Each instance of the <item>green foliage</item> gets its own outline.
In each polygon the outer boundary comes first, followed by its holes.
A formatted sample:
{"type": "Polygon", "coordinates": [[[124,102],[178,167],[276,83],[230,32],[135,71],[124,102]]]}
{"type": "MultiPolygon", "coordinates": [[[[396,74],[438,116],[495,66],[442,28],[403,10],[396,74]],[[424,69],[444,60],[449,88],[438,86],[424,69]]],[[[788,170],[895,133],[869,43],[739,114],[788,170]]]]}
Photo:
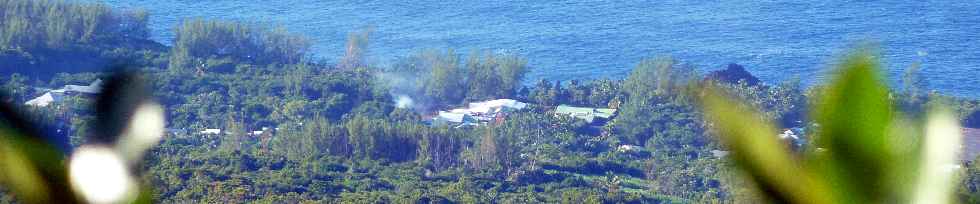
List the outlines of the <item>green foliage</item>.
{"type": "Polygon", "coordinates": [[[453,49],[443,51],[427,50],[416,53],[403,60],[382,74],[388,82],[383,84],[387,85],[393,94],[409,95],[421,103],[437,107],[455,106],[464,102],[468,102],[504,98],[516,98],[524,76],[528,71],[526,59],[516,55],[474,53],[469,55],[464,66],[460,61],[460,56],[453,49]]]}
{"type": "Polygon", "coordinates": [[[962,171],[962,182],[956,194],[961,203],[976,203],[980,202],[980,161],[980,157],[972,161],[965,166],[965,171],[962,171]]]}
{"type": "Polygon", "coordinates": [[[303,60],[310,48],[311,44],[307,38],[289,33],[282,27],[275,27],[271,28],[234,22],[228,22],[198,19],[193,19],[185,21],[175,29],[175,38],[170,60],[170,69],[185,73],[219,71],[220,67],[208,61],[215,60],[229,60],[239,63],[245,63],[258,65],[279,64],[294,64],[303,60]]]}
{"type": "Polygon", "coordinates": [[[694,80],[696,75],[690,67],[679,65],[674,59],[667,57],[661,57],[653,59],[645,59],[638,64],[627,77],[623,83],[623,91],[632,99],[643,100],[647,100],[648,98],[661,96],[680,97],[684,97],[684,92],[683,88],[687,86],[694,80]]]}
{"type": "Polygon", "coordinates": [[[124,61],[135,67],[159,65],[162,61],[160,50],[165,46],[149,40],[148,13],[142,10],[121,11],[112,9],[104,3],[51,0],[1,0],[0,5],[0,59],[5,62],[0,64],[0,73],[7,75],[17,73],[32,79],[46,80],[60,72],[74,73],[99,71],[108,66],[124,61]]]}
{"type": "Polygon", "coordinates": [[[27,83],[27,79],[23,76],[19,74],[13,74],[8,77],[4,77],[3,80],[6,82],[2,84],[2,90],[6,91],[6,97],[11,97],[8,99],[2,99],[5,100],[22,101],[26,101],[28,96],[32,93],[27,83]]]}
{"type": "Polygon", "coordinates": [[[463,71],[459,68],[459,56],[453,50],[449,50],[444,53],[440,53],[435,51],[430,51],[419,55],[422,65],[422,70],[429,70],[431,74],[424,84],[426,95],[441,101],[446,101],[442,104],[454,104],[463,99],[465,92],[461,87],[465,87],[465,80],[463,71]]]}
{"type": "Polygon", "coordinates": [[[761,111],[761,114],[769,120],[778,121],[781,127],[797,127],[804,126],[803,121],[806,121],[807,109],[810,105],[798,78],[794,78],[783,82],[775,86],[769,86],[761,85],[751,86],[744,82],[740,82],[736,84],[716,83],[711,84],[725,90],[729,95],[747,103],[754,108],[761,111]]]}
{"type": "Polygon", "coordinates": [[[496,55],[475,53],[470,55],[466,63],[466,69],[469,73],[467,79],[469,90],[467,93],[467,101],[478,101],[501,98],[513,98],[525,74],[528,70],[527,65],[527,60],[515,55],[496,55]]]}
{"type": "Polygon", "coordinates": [[[139,10],[128,12],[115,12],[106,5],[99,3],[68,3],[57,0],[2,0],[0,6],[0,23],[3,27],[0,31],[0,49],[28,50],[51,49],[66,49],[76,45],[113,44],[131,40],[146,40],[149,36],[149,30],[147,26],[148,16],[145,11],[139,10]]]}
{"type": "Polygon", "coordinates": [[[528,92],[526,96],[526,100],[542,105],[551,106],[555,106],[563,104],[569,105],[591,107],[596,107],[619,108],[621,98],[626,97],[622,91],[623,81],[616,80],[602,79],[585,82],[581,82],[577,80],[570,80],[567,87],[561,87],[560,81],[553,84],[546,80],[541,78],[528,92]]]}
{"type": "MultiPolygon", "coordinates": [[[[917,168],[897,162],[912,150],[873,157],[862,155],[874,150],[851,150],[853,146],[879,145],[879,149],[892,149],[882,138],[883,121],[889,127],[915,120],[892,120],[887,117],[848,117],[850,113],[882,113],[891,101],[881,98],[883,86],[869,82],[831,86],[824,91],[848,91],[833,100],[878,108],[864,109],[826,105],[817,88],[806,92],[796,80],[774,85],[760,85],[708,83],[749,104],[736,107],[726,100],[710,96],[699,102],[715,105],[705,113],[694,107],[691,97],[702,93],[691,89],[700,78],[691,68],[666,57],[641,61],[625,80],[555,81],[540,80],[532,87],[521,86],[528,69],[525,57],[478,52],[465,57],[452,50],[418,52],[388,68],[371,67],[364,61],[369,31],[352,33],[344,56],[336,67],[306,62],[308,40],[278,28],[239,23],[191,19],[176,28],[177,40],[170,50],[135,52],[123,49],[112,56],[140,55],[147,66],[162,68],[169,57],[171,71],[149,73],[157,97],[166,106],[168,126],[189,132],[171,135],[147,157],[144,180],[155,188],[155,202],[362,203],[707,203],[790,201],[802,196],[811,202],[892,201],[871,199],[882,197],[898,200],[897,194],[908,180],[894,179],[909,175],[882,170],[897,167],[917,168]],[[531,108],[507,114],[504,121],[473,127],[429,126],[422,121],[434,112],[469,102],[497,98],[513,98],[528,102],[531,108]],[[787,128],[809,124],[805,109],[811,106],[823,108],[813,116],[819,123],[817,146],[806,147],[803,161],[785,154],[784,144],[770,140],[777,126],[759,125],[777,119],[787,128]],[[619,109],[614,120],[591,124],[571,117],[556,116],[550,109],[561,104],[619,109]],[[741,136],[727,139],[735,157],[758,180],[746,181],[724,161],[711,155],[718,147],[707,127],[716,127],[720,134],[741,136]],[[410,96],[426,108],[397,108],[391,96],[398,94],[410,96]],[[226,134],[205,135],[196,132],[205,128],[222,128],[226,134]],[[761,186],[769,196],[760,199],[746,189],[761,186]],[[848,188],[863,182],[894,187],[848,188]],[[709,119],[739,119],[735,123],[704,122],[707,114],[709,119]],[[849,179],[831,182],[820,181],[826,175],[849,179]],[[843,134],[860,124],[863,134],[843,134]],[[817,147],[833,151],[816,158],[817,147]],[[850,163],[863,162],[874,167],[865,169],[850,163]],[[873,97],[872,103],[848,100],[873,97]],[[837,195],[854,190],[862,195],[837,195]],[[847,169],[847,172],[823,171],[827,169],[847,169]],[[771,168],[767,165],[787,165],[787,168],[771,168]],[[874,91],[851,93],[856,88],[874,91]],[[735,200],[740,196],[750,196],[749,200],[735,200]],[[848,137],[829,138],[830,133],[848,137]],[[845,122],[831,120],[846,116],[845,122]]],[[[70,121],[54,128],[71,131],[72,145],[88,142],[80,136],[101,131],[92,124],[94,112],[83,107],[90,101],[83,97],[73,97],[63,104],[35,110],[44,121],[70,121]]],[[[133,39],[146,39],[146,12],[134,11],[118,22],[120,31],[133,39]]],[[[4,86],[17,93],[12,100],[19,102],[38,94],[27,86],[40,83],[11,75],[4,86]]],[[[87,83],[100,76],[95,74],[59,74],[42,86],[87,83]]],[[[965,201],[975,200],[975,166],[968,167],[959,197],[965,201]]],[[[99,29],[89,29],[88,38],[82,28],[76,43],[104,45],[99,29]]],[[[15,18],[3,18],[6,26],[28,29],[28,25],[15,18]]],[[[959,102],[961,113],[976,109],[976,103],[959,102]]],[[[3,52],[30,55],[40,53],[12,49],[3,52]]],[[[862,71],[850,74],[861,78],[871,72],[862,71]]],[[[53,36],[54,42],[77,37],[53,36]]],[[[903,131],[913,133],[919,128],[911,125],[903,131]]],[[[48,36],[34,46],[46,46],[48,36]]],[[[91,9],[92,16],[107,10],[91,9]]]]}

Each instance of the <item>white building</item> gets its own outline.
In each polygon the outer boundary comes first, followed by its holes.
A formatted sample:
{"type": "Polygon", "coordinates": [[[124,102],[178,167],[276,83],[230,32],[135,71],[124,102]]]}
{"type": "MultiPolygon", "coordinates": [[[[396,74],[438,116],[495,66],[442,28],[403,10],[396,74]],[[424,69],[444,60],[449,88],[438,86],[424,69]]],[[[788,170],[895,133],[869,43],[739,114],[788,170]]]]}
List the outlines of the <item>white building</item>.
{"type": "Polygon", "coordinates": [[[53,103],[59,102],[63,100],[65,94],[61,93],[48,91],[50,92],[47,92],[43,95],[25,102],[25,105],[40,107],[45,107],[53,103]]]}
{"type": "Polygon", "coordinates": [[[512,99],[497,99],[485,101],[469,103],[467,108],[459,108],[446,111],[440,111],[438,115],[433,118],[433,123],[443,123],[447,122],[452,123],[461,123],[461,126],[478,125],[480,121],[484,122],[493,120],[497,115],[497,113],[505,113],[510,111],[519,110],[526,108],[528,104],[512,99]]]}
{"type": "Polygon", "coordinates": [[[526,108],[527,104],[522,102],[511,99],[497,99],[487,101],[470,103],[468,109],[472,114],[491,114],[503,111],[520,110],[526,108]]]}
{"type": "MultiPolygon", "coordinates": [[[[102,86],[102,82],[99,78],[91,83],[87,86],[75,85],[67,85],[63,87],[60,91],[70,93],[96,94],[100,93],[102,86]]],[[[59,91],[60,90],[53,90],[55,91],[59,91]]]]}
{"type": "Polygon", "coordinates": [[[202,134],[208,134],[212,135],[221,134],[222,130],[220,129],[206,129],[202,131],[199,132],[202,134]]]}
{"type": "Polygon", "coordinates": [[[711,152],[714,157],[719,158],[723,158],[727,156],[731,152],[727,151],[717,150],[712,150],[711,152]]]}
{"type": "Polygon", "coordinates": [[[24,103],[26,105],[40,107],[45,107],[53,103],[61,102],[66,94],[83,94],[94,95],[100,93],[102,88],[102,81],[98,79],[86,86],[78,85],[67,85],[60,89],[50,90],[41,96],[30,100],[24,103]]]}
{"type": "Polygon", "coordinates": [[[466,113],[450,112],[440,111],[438,116],[433,120],[438,120],[446,122],[457,123],[465,123],[476,122],[476,120],[470,115],[466,113]]]}

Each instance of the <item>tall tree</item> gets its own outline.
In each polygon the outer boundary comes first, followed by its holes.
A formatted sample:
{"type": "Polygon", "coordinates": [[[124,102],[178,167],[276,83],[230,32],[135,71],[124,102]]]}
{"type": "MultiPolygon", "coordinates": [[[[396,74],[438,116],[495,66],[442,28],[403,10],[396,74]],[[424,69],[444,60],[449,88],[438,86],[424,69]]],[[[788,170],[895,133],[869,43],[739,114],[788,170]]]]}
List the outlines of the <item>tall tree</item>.
{"type": "Polygon", "coordinates": [[[212,68],[211,63],[203,63],[212,60],[230,60],[236,62],[261,65],[276,64],[293,64],[301,62],[309,51],[311,45],[309,40],[305,36],[289,33],[281,26],[271,28],[262,26],[233,22],[229,22],[199,19],[192,19],[185,21],[176,28],[174,44],[171,53],[170,69],[178,69],[178,72],[205,72],[212,68]]]}
{"type": "Polygon", "coordinates": [[[643,100],[647,98],[661,96],[680,96],[684,94],[674,94],[676,90],[685,86],[695,77],[694,71],[689,67],[681,66],[673,59],[669,57],[659,57],[652,59],[643,59],[633,70],[623,83],[623,88],[630,98],[639,98],[643,100]]]}
{"type": "Polygon", "coordinates": [[[474,156],[476,156],[476,164],[475,169],[482,170],[495,169],[499,167],[500,163],[498,159],[498,150],[497,139],[494,134],[492,128],[485,128],[485,133],[482,137],[479,144],[478,153],[474,156]]]}
{"type": "Polygon", "coordinates": [[[554,101],[551,100],[551,97],[549,97],[550,90],[552,89],[552,84],[548,80],[544,79],[540,79],[535,85],[533,90],[530,91],[528,98],[532,101],[538,104],[545,105],[556,105],[554,101]]]}
{"type": "Polygon", "coordinates": [[[425,84],[425,94],[435,99],[437,104],[444,105],[455,104],[462,100],[466,89],[464,76],[459,67],[459,56],[451,49],[444,52],[429,51],[422,54],[423,63],[426,63],[430,69],[430,75],[425,84]]]}
{"type": "Polygon", "coordinates": [[[500,97],[499,93],[507,91],[501,91],[502,80],[498,74],[496,58],[491,55],[486,55],[486,57],[482,57],[478,52],[470,55],[467,61],[466,66],[468,73],[468,84],[469,90],[467,93],[467,101],[479,101],[497,98],[500,97]]]}
{"type": "Polygon", "coordinates": [[[242,149],[244,144],[246,141],[246,129],[243,123],[240,119],[235,117],[234,114],[229,114],[228,120],[226,122],[226,127],[221,136],[219,133],[218,137],[221,137],[221,149],[228,151],[237,151],[242,149]]]}
{"type": "Polygon", "coordinates": [[[529,70],[527,66],[527,59],[516,55],[505,55],[497,57],[496,63],[499,65],[497,70],[500,76],[501,84],[499,90],[503,92],[499,94],[502,97],[507,97],[511,98],[514,97],[514,93],[520,88],[524,77],[529,70]]]}
{"type": "Polygon", "coordinates": [[[364,65],[364,55],[366,54],[369,43],[369,39],[370,35],[374,30],[373,28],[369,27],[358,31],[349,33],[345,47],[345,54],[341,59],[338,67],[342,69],[351,69],[359,67],[364,65]]]}

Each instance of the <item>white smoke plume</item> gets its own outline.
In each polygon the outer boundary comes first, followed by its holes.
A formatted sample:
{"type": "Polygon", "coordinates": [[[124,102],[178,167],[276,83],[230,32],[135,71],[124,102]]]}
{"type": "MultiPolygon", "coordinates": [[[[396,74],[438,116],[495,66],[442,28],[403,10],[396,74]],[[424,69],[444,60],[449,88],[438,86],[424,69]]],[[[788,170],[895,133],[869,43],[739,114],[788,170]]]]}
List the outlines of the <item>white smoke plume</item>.
{"type": "Polygon", "coordinates": [[[410,97],[405,95],[398,95],[396,96],[395,97],[396,107],[399,108],[404,109],[409,108],[413,108],[414,104],[414,100],[410,97]]]}
{"type": "Polygon", "coordinates": [[[430,109],[428,101],[420,85],[420,77],[417,73],[391,71],[377,74],[376,79],[388,88],[388,93],[397,108],[404,109],[411,109],[419,114],[426,113],[430,109]]]}

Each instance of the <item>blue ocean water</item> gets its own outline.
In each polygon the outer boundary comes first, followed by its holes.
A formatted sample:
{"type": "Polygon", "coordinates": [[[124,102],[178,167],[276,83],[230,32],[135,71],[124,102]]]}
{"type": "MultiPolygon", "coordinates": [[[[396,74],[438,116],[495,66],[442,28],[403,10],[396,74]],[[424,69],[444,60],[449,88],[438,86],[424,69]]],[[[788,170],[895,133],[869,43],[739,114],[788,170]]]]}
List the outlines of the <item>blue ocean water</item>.
{"type": "Polygon", "coordinates": [[[517,0],[471,1],[417,0],[413,1],[253,0],[103,0],[112,6],[122,8],[144,8],[150,11],[154,39],[168,44],[173,38],[172,30],[181,20],[196,17],[280,24],[292,31],[302,33],[315,40],[314,55],[334,62],[342,52],[347,32],[370,26],[376,28],[369,49],[370,61],[381,66],[421,48],[456,48],[464,53],[474,50],[487,50],[518,53],[528,56],[533,70],[529,77],[533,80],[540,78],[559,80],[624,76],[643,57],[670,55],[703,71],[717,70],[732,62],[741,64],[765,81],[774,82],[798,76],[806,83],[819,83],[827,76],[828,68],[842,55],[859,43],[872,43],[878,46],[891,81],[896,83],[906,68],[916,61],[922,63],[922,73],[931,88],[952,95],[980,98],[980,1],[925,0],[921,1],[744,1],[715,0],[697,1],[668,0],[662,1],[625,0],[619,1],[521,1],[517,0]]]}

